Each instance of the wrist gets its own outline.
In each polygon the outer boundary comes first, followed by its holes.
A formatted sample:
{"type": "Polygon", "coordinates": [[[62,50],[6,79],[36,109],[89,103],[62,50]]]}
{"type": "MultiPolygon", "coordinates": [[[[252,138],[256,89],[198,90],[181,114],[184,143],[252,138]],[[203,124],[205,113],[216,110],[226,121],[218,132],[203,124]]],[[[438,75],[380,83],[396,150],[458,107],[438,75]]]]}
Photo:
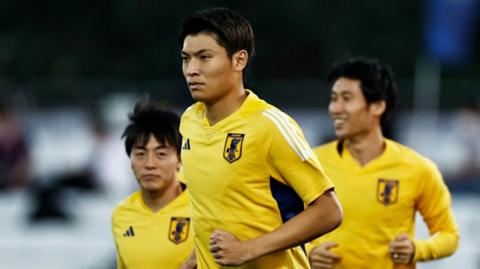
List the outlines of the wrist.
{"type": "Polygon", "coordinates": [[[255,243],[252,243],[253,240],[247,240],[242,242],[243,246],[243,247],[245,250],[245,262],[248,262],[258,257],[258,255],[255,243]]]}
{"type": "Polygon", "coordinates": [[[278,237],[274,235],[274,232],[271,232],[252,239],[244,241],[245,245],[246,252],[249,258],[249,261],[280,250],[285,249],[279,246],[278,237]]]}
{"type": "Polygon", "coordinates": [[[410,259],[408,263],[409,264],[413,263],[415,261],[416,251],[415,241],[413,240],[411,240],[412,253],[410,257],[410,259]]]}

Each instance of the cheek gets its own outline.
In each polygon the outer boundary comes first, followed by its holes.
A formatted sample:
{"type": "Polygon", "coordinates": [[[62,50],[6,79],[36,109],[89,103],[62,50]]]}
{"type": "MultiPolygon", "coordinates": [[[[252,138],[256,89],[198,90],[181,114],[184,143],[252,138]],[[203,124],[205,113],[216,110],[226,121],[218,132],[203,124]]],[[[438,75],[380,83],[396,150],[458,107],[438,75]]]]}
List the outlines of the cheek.
{"type": "Polygon", "coordinates": [[[186,76],[186,65],[184,64],[182,64],[182,72],[184,76],[185,78],[186,76]]]}
{"type": "Polygon", "coordinates": [[[230,67],[226,64],[219,62],[214,62],[205,68],[205,70],[204,74],[207,76],[218,78],[220,79],[221,78],[227,75],[228,72],[230,67]]]}
{"type": "Polygon", "coordinates": [[[346,106],[345,107],[345,111],[352,116],[354,116],[356,115],[360,117],[363,117],[363,115],[365,112],[365,108],[359,105],[355,104],[351,104],[346,106]]]}
{"type": "Polygon", "coordinates": [[[331,116],[332,115],[334,111],[334,107],[332,103],[330,103],[328,107],[328,112],[331,116]]]}
{"type": "Polygon", "coordinates": [[[142,166],[141,163],[133,162],[131,164],[131,168],[134,173],[135,174],[141,173],[140,172],[142,166]]]}
{"type": "Polygon", "coordinates": [[[177,171],[177,167],[179,164],[177,158],[172,158],[168,160],[166,160],[160,164],[161,169],[166,173],[176,173],[177,171]]]}
{"type": "Polygon", "coordinates": [[[130,166],[132,170],[132,171],[136,172],[136,171],[138,168],[138,164],[134,161],[132,161],[130,166]]]}
{"type": "Polygon", "coordinates": [[[372,125],[373,123],[372,119],[369,114],[365,111],[360,110],[360,111],[355,112],[355,121],[354,120],[355,125],[359,126],[359,128],[367,127],[372,125]]]}

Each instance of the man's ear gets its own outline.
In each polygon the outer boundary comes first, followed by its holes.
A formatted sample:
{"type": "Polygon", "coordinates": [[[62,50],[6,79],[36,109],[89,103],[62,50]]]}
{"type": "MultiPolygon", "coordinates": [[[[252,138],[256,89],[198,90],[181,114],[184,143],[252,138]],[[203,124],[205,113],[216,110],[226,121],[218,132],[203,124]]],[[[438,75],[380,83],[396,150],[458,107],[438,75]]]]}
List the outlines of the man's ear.
{"type": "Polygon", "coordinates": [[[233,69],[236,71],[243,71],[247,65],[248,63],[248,52],[245,50],[241,50],[236,52],[232,55],[232,59],[233,69]]]}
{"type": "Polygon", "coordinates": [[[377,101],[370,103],[370,111],[376,116],[381,117],[381,115],[385,112],[386,108],[386,101],[384,100],[380,100],[378,101],[377,101]]]}
{"type": "Polygon", "coordinates": [[[181,155],[177,155],[179,162],[177,163],[176,170],[178,173],[182,168],[182,164],[181,155]]]}

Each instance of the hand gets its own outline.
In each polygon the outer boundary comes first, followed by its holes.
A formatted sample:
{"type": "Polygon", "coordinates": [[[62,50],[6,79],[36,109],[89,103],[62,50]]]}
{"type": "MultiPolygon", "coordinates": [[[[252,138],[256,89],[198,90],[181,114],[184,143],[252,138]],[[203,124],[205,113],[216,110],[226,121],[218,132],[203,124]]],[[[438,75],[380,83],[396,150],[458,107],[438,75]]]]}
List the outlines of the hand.
{"type": "Polygon", "coordinates": [[[194,249],[191,254],[185,263],[184,263],[178,268],[181,269],[196,269],[197,267],[197,261],[195,251],[194,249]]]}
{"type": "Polygon", "coordinates": [[[247,245],[246,241],[242,241],[238,239],[233,235],[225,231],[215,229],[215,231],[211,234],[210,239],[210,251],[215,259],[217,263],[223,266],[236,266],[241,265],[253,259],[254,258],[251,252],[251,250],[247,245]]]}
{"type": "Polygon", "coordinates": [[[318,245],[310,252],[309,259],[310,264],[312,269],[316,269],[333,268],[334,264],[338,263],[341,259],[341,256],[337,254],[330,251],[330,249],[338,246],[338,244],[333,242],[327,242],[318,245]]]}
{"type": "Polygon", "coordinates": [[[390,256],[394,263],[401,264],[407,264],[411,263],[414,257],[415,253],[415,249],[413,241],[410,238],[408,234],[402,233],[397,236],[394,241],[391,242],[389,248],[390,256]]]}

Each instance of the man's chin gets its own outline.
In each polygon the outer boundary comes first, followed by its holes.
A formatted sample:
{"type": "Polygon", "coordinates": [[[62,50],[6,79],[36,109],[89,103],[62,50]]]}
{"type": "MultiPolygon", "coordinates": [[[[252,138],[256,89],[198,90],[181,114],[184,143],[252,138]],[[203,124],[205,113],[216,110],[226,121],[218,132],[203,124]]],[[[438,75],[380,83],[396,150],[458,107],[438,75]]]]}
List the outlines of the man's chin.
{"type": "Polygon", "coordinates": [[[335,133],[336,137],[338,140],[345,139],[347,136],[345,132],[336,131],[335,133]]]}
{"type": "Polygon", "coordinates": [[[197,102],[203,102],[203,99],[198,97],[198,96],[192,94],[192,99],[197,102]]]}
{"type": "Polygon", "coordinates": [[[142,184],[142,189],[146,191],[152,192],[153,191],[158,191],[162,189],[162,186],[158,184],[154,184],[148,183],[146,184],[142,184]]]}
{"type": "Polygon", "coordinates": [[[192,97],[195,101],[201,101],[203,99],[202,96],[203,95],[201,91],[199,90],[190,90],[190,93],[192,97]]]}
{"type": "Polygon", "coordinates": [[[198,94],[192,94],[192,99],[197,102],[205,102],[203,103],[207,102],[208,99],[203,96],[204,95],[198,94]]]}
{"type": "Polygon", "coordinates": [[[214,101],[218,99],[218,96],[212,96],[206,95],[204,91],[196,90],[198,91],[191,91],[191,95],[193,100],[199,102],[208,103],[206,104],[211,103],[216,102],[214,101]]]}

